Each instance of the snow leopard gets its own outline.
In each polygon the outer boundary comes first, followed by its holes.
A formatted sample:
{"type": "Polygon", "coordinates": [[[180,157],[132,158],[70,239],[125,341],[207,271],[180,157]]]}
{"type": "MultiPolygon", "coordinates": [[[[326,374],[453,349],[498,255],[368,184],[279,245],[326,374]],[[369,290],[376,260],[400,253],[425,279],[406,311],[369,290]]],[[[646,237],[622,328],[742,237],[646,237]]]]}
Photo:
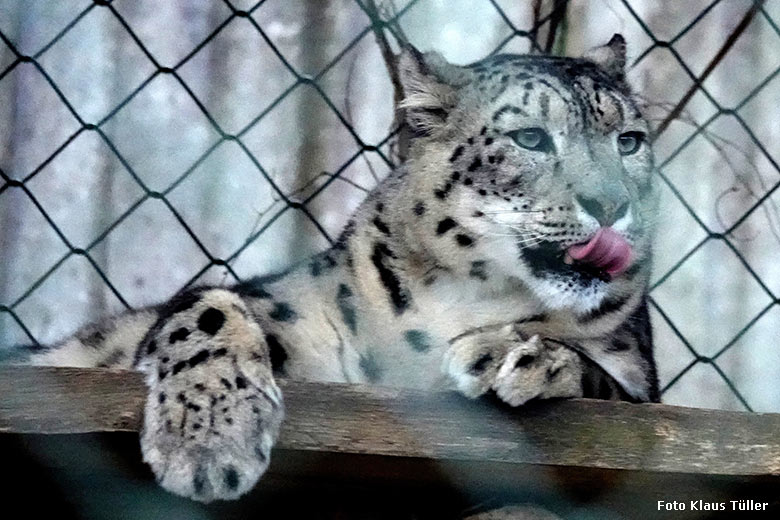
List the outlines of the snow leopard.
{"type": "Polygon", "coordinates": [[[253,487],[266,469],[285,412],[279,378],[457,391],[473,399],[490,393],[511,407],[548,398],[589,397],[643,402],[659,400],[647,296],[658,194],[647,122],[625,76],[626,42],[619,36],[579,57],[497,54],[468,65],[452,65],[439,54],[404,45],[397,60],[404,97],[401,106],[410,136],[408,157],[367,196],[332,247],[279,273],[250,278],[234,285],[188,288],[166,302],[97,321],[56,344],[13,349],[11,363],[126,368],[142,371],[149,389],[140,441],[142,454],[165,490],[203,502],[240,497],[253,487]]]}

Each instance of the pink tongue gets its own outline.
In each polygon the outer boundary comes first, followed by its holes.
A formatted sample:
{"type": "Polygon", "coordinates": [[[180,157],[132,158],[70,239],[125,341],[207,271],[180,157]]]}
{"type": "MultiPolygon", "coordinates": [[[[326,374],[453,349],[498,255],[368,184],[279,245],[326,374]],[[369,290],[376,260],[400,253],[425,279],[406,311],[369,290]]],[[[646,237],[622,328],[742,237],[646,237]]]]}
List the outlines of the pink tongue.
{"type": "Polygon", "coordinates": [[[569,255],[575,260],[592,265],[604,271],[613,277],[621,274],[631,265],[631,247],[624,238],[610,227],[602,227],[590,241],[585,244],[571,246],[568,250],[569,255]]]}

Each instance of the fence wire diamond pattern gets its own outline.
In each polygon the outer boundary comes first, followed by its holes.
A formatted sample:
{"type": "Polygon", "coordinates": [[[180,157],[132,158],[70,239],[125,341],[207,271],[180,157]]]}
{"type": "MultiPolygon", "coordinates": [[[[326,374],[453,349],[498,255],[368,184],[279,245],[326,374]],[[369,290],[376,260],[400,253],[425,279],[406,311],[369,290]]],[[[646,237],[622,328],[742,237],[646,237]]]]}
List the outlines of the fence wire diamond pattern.
{"type": "MultiPolygon", "coordinates": [[[[366,15],[366,26],[315,75],[300,73],[257,20],[265,0],[243,7],[243,2],[224,0],[226,17],[198,43],[174,63],[161,62],[110,0],[93,0],[34,53],[26,54],[0,30],[0,42],[10,50],[14,58],[10,63],[0,63],[0,92],[4,87],[3,79],[22,66],[32,66],[74,121],[74,130],[61,142],[52,144],[52,150],[38,151],[42,158],[30,171],[0,171],[0,195],[9,190],[20,190],[65,246],[65,253],[19,296],[10,301],[0,303],[0,313],[8,314],[34,344],[39,342],[15,310],[70,258],[81,257],[86,260],[118,300],[129,309],[130,304],[95,260],[93,252],[119,225],[149,199],[159,200],[208,261],[182,288],[194,283],[213,266],[224,268],[235,282],[241,280],[231,264],[285,212],[296,211],[304,215],[330,243],[334,240],[307,207],[313,200],[322,195],[353,163],[366,154],[375,154],[390,168],[395,158],[388,151],[398,131],[391,129],[380,141],[369,143],[364,141],[320,84],[323,77],[332,69],[365,37],[373,31],[395,32],[398,23],[420,0],[410,0],[390,16],[380,15],[365,0],[353,0],[366,15]],[[326,181],[302,198],[284,191],[246,144],[246,135],[295,91],[304,87],[312,88],[355,141],[357,151],[329,175],[326,181]],[[229,255],[217,256],[207,247],[170,199],[171,192],[197,170],[219,146],[227,142],[235,143],[254,167],[258,176],[282,203],[280,208],[229,255]],[[106,129],[107,124],[155,80],[161,77],[169,78],[185,91],[217,136],[213,143],[163,189],[153,189],[120,150],[122,145],[113,141],[106,129]],[[77,247],[46,210],[46,201],[38,199],[30,187],[31,181],[70,146],[80,135],[94,134],[111,152],[129,178],[138,186],[141,195],[84,246],[77,247]],[[218,122],[184,79],[183,68],[227,27],[242,18],[262,39],[293,80],[238,131],[228,132],[218,122]],[[148,68],[151,72],[102,117],[92,120],[81,114],[44,65],[47,53],[81,23],[98,12],[113,18],[145,58],[139,69],[148,68]]],[[[656,36],[628,0],[621,0],[627,11],[653,43],[639,54],[631,66],[636,66],[656,49],[666,49],[691,79],[693,85],[656,131],[656,137],[665,131],[669,123],[696,93],[705,96],[716,109],[715,113],[695,129],[658,167],[657,174],[704,232],[704,237],[654,282],[652,292],[663,285],[701,249],[716,240],[730,249],[768,298],[768,303],[712,355],[704,355],[697,350],[651,293],[650,303],[692,355],[692,360],[664,385],[664,393],[698,364],[710,364],[745,408],[751,411],[751,406],[718,364],[719,359],[750,330],[757,321],[780,303],[780,299],[761,278],[730,239],[731,234],[770,199],[780,186],[780,166],[739,112],[780,74],[780,67],[764,78],[758,78],[749,94],[733,106],[723,106],[703,84],[748,25],[758,20],[769,25],[780,39],[780,29],[765,8],[764,1],[756,1],[733,31],[724,37],[722,47],[714,51],[710,62],[701,74],[695,74],[674,46],[723,0],[713,0],[671,39],[664,40],[656,36]],[[692,141],[720,118],[734,118],[779,176],[744,214],[723,231],[716,231],[706,224],[665,171],[668,166],[692,141]]],[[[497,0],[483,0],[493,7],[510,32],[492,53],[499,53],[515,39],[525,39],[534,51],[543,52],[551,50],[551,38],[544,47],[537,40],[537,34],[544,29],[553,34],[567,6],[567,1],[556,1],[552,12],[540,18],[535,26],[524,29],[515,25],[497,0]]]]}

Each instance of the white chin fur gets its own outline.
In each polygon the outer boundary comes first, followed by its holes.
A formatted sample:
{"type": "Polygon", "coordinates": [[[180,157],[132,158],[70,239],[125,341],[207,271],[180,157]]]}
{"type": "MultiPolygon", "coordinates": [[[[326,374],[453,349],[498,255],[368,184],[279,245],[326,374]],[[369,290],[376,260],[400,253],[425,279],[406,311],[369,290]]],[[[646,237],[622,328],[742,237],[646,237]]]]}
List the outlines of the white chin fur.
{"type": "Polygon", "coordinates": [[[573,309],[576,314],[585,314],[599,307],[607,294],[607,283],[597,281],[587,288],[579,287],[568,288],[565,281],[557,281],[546,279],[531,278],[528,283],[532,290],[545,306],[552,310],[565,309],[573,309]]]}

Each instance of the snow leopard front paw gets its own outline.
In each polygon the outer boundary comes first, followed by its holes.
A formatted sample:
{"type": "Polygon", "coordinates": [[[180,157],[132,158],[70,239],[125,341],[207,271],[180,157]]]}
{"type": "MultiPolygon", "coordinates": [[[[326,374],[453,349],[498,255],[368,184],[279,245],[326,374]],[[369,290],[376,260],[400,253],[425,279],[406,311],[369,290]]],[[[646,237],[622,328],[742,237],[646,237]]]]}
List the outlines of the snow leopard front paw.
{"type": "Polygon", "coordinates": [[[519,406],[535,398],[573,397],[581,395],[582,362],[577,353],[554,342],[544,341],[537,335],[526,339],[512,323],[499,328],[472,333],[456,339],[444,356],[443,369],[458,391],[469,397],[477,397],[491,390],[495,391],[499,398],[512,406],[519,406]]]}
{"type": "Polygon", "coordinates": [[[243,304],[231,292],[206,293],[191,308],[173,315],[155,329],[148,348],[153,354],[143,363],[150,392],[147,398],[141,444],[144,461],[150,465],[160,484],[173,493],[204,502],[220,499],[236,499],[251,489],[268,466],[271,448],[276,439],[283,415],[282,395],[273,378],[268,360],[268,352],[259,326],[247,317],[243,304]]]}
{"type": "Polygon", "coordinates": [[[537,398],[544,399],[582,396],[582,362],[577,353],[570,349],[555,343],[544,341],[536,335],[510,349],[496,375],[492,388],[501,400],[512,406],[518,406],[537,398]]]}
{"type": "Polygon", "coordinates": [[[478,331],[460,336],[451,341],[451,345],[444,355],[442,368],[444,373],[459,392],[471,398],[475,398],[484,394],[492,388],[498,373],[511,347],[521,342],[512,324],[508,324],[498,329],[483,331],[478,331]]]}
{"type": "Polygon", "coordinates": [[[237,498],[251,489],[268,466],[271,449],[276,438],[282,416],[280,391],[275,384],[260,386],[244,375],[226,373],[219,384],[161,385],[154,389],[147,402],[141,444],[144,461],[150,465],[160,484],[173,493],[204,502],[220,499],[228,500],[237,498]]]}

